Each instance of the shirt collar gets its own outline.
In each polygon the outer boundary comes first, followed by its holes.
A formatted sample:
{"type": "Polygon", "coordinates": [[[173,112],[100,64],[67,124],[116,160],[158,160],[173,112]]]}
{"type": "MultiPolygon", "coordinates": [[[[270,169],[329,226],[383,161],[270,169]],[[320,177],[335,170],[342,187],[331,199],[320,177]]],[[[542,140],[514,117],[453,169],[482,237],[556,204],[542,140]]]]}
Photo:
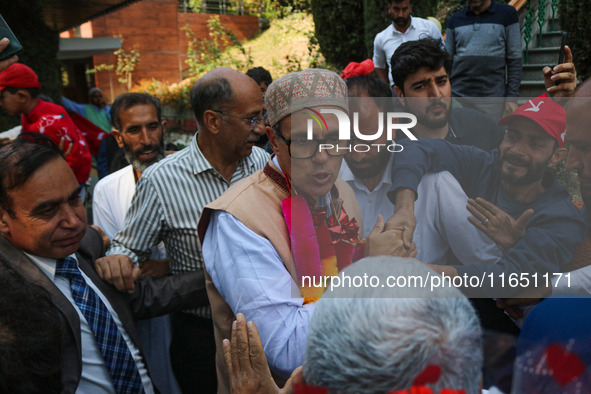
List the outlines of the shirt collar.
{"type": "Polygon", "coordinates": [[[193,170],[194,174],[199,174],[199,173],[214,169],[212,165],[208,161],[203,154],[199,148],[197,141],[198,132],[196,132],[190,143],[190,151],[191,161],[193,164],[193,170]]]}
{"type": "Polygon", "coordinates": [[[410,17],[411,21],[409,26],[405,33],[403,33],[397,30],[394,24],[394,22],[392,22],[390,26],[392,27],[393,33],[394,34],[398,34],[402,35],[406,34],[411,30],[413,30],[417,28],[414,22],[414,19],[411,15],[410,17]]]}
{"type": "MultiPolygon", "coordinates": [[[[341,164],[346,166],[340,174],[341,179],[347,182],[353,182],[358,189],[363,190],[368,190],[367,188],[360,179],[354,176],[354,175],[346,163],[341,164]]],[[[375,191],[379,190],[384,185],[392,185],[392,178],[391,174],[392,172],[392,168],[393,154],[391,154],[389,160],[388,164],[380,181],[374,190],[375,191]]]]}
{"type": "MultiPolygon", "coordinates": [[[[198,132],[196,132],[190,143],[190,155],[193,165],[193,173],[196,175],[210,170],[217,171],[205,157],[199,147],[197,141],[198,132]]],[[[237,170],[242,168],[243,172],[246,168],[250,169],[250,172],[245,172],[245,174],[249,174],[253,172],[255,167],[256,167],[256,163],[252,157],[252,152],[250,155],[244,158],[240,159],[238,165],[237,170]]],[[[255,148],[253,146],[253,151],[255,148]]]]}
{"type": "MultiPolygon", "coordinates": [[[[29,254],[30,253],[23,252],[26,256],[30,258],[50,280],[54,283],[57,259],[47,258],[37,256],[29,254]]],[[[77,261],[75,254],[70,254],[72,255],[66,257],[72,257],[77,261]]]]}

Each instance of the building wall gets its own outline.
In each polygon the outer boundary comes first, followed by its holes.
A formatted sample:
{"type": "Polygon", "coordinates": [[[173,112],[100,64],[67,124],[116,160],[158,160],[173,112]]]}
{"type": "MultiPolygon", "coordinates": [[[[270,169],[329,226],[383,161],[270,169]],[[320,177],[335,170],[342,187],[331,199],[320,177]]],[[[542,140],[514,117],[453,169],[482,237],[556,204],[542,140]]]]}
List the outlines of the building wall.
{"type": "MultiPolygon", "coordinates": [[[[96,19],[92,21],[93,37],[113,37],[120,36],[122,40],[122,46],[125,50],[129,50],[136,46],[140,53],[140,61],[133,74],[133,81],[137,82],[143,79],[154,78],[158,80],[173,83],[181,81],[182,69],[188,68],[184,63],[187,41],[182,26],[189,25],[197,37],[207,37],[208,32],[206,23],[211,14],[191,14],[178,12],[178,0],[143,0],[115,12],[96,19]]],[[[258,22],[255,16],[220,15],[222,23],[226,26],[241,40],[252,38],[258,31],[258,22]]],[[[111,79],[108,71],[100,71],[95,74],[95,85],[102,89],[108,101],[111,101],[111,85],[114,96],[126,91],[126,86],[118,82],[115,72],[111,71],[111,79]]],[[[93,57],[95,66],[103,63],[116,65],[116,57],[111,54],[101,54],[93,57]]]]}
{"type": "MultiPolygon", "coordinates": [[[[209,33],[207,22],[214,14],[188,13],[178,13],[178,36],[180,51],[180,59],[183,69],[187,68],[184,62],[186,58],[186,50],[188,42],[185,32],[182,28],[186,26],[190,27],[196,37],[207,37],[209,33]]],[[[259,32],[258,23],[258,18],[253,16],[219,15],[222,25],[226,27],[241,41],[247,40],[255,36],[259,32]]]]}

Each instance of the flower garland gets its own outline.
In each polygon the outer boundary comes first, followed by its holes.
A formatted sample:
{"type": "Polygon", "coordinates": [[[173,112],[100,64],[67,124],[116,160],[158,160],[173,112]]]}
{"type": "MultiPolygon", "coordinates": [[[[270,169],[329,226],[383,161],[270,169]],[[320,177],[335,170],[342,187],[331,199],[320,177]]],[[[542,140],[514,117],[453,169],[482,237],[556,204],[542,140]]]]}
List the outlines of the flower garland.
{"type": "Polygon", "coordinates": [[[355,219],[350,219],[340,204],[333,204],[332,215],[326,218],[326,208],[321,208],[310,211],[306,199],[301,196],[289,196],[282,201],[282,208],[290,236],[296,273],[296,282],[301,293],[304,298],[304,303],[314,302],[321,296],[327,285],[327,278],[335,275],[350,264],[359,253],[361,243],[359,239],[359,227],[355,219]],[[303,277],[311,278],[308,284],[303,286],[303,277]]]}

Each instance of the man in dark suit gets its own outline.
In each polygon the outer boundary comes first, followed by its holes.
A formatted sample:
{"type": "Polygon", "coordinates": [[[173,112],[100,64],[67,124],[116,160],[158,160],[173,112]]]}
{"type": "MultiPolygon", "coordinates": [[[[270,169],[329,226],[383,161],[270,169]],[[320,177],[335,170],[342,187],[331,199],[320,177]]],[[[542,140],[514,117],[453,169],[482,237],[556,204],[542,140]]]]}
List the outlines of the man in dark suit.
{"type": "Polygon", "coordinates": [[[155,279],[144,277],[137,281],[133,293],[123,293],[99,279],[93,268],[93,261],[104,254],[103,239],[97,231],[87,227],[84,206],[79,196],[80,186],[57,147],[18,140],[0,150],[0,255],[0,276],[4,269],[12,268],[28,281],[41,286],[49,293],[53,304],[58,308],[61,325],[61,379],[65,393],[93,393],[154,392],[137,337],[134,320],[171,312],[175,310],[207,304],[202,273],[198,272],[155,279]]]}

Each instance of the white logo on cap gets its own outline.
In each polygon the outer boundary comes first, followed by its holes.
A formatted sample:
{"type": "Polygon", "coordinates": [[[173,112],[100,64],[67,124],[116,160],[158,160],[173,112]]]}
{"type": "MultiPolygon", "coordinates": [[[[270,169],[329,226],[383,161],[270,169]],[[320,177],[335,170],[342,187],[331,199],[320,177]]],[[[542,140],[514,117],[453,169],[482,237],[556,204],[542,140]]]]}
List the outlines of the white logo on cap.
{"type": "Polygon", "coordinates": [[[531,107],[524,110],[525,111],[539,112],[540,110],[540,108],[539,108],[544,102],[545,101],[540,101],[536,106],[532,101],[532,100],[527,101],[530,103],[531,107]]]}
{"type": "Polygon", "coordinates": [[[566,129],[561,135],[560,137],[563,143],[564,141],[565,143],[566,135],[566,129]]]}

